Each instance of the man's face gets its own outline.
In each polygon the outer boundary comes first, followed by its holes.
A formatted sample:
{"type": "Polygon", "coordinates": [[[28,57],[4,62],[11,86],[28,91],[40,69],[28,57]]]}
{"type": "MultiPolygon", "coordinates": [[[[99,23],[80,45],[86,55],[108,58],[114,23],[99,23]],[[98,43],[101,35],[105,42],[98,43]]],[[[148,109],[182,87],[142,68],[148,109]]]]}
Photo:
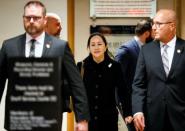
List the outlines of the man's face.
{"type": "Polygon", "coordinates": [[[27,33],[31,35],[32,37],[36,37],[41,34],[44,30],[45,22],[46,24],[45,16],[43,16],[43,11],[41,6],[33,5],[31,5],[25,8],[25,12],[23,18],[24,27],[27,33]]]}
{"type": "Polygon", "coordinates": [[[165,42],[168,38],[170,31],[171,33],[170,27],[172,23],[172,22],[165,18],[167,17],[163,15],[165,14],[159,13],[158,13],[154,19],[153,21],[153,25],[152,27],[154,35],[154,39],[159,40],[163,42],[165,42]]]}
{"type": "Polygon", "coordinates": [[[46,32],[51,35],[58,37],[60,36],[61,28],[62,30],[60,22],[55,18],[51,17],[48,17],[47,20],[46,28],[46,32]]]}

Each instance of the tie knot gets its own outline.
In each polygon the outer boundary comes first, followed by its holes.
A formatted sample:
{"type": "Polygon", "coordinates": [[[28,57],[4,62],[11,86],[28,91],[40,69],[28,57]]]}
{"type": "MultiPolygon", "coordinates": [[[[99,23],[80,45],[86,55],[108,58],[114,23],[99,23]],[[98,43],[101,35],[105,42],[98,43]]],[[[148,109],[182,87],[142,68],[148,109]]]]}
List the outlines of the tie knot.
{"type": "Polygon", "coordinates": [[[29,40],[32,42],[30,43],[33,43],[37,40],[34,39],[29,40]]]}

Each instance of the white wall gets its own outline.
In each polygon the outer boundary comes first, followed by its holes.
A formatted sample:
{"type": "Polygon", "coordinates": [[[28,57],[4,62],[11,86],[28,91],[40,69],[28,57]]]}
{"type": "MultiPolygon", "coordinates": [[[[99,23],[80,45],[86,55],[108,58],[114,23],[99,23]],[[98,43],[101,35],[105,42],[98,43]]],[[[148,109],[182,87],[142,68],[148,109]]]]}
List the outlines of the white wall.
{"type": "MultiPolygon", "coordinates": [[[[74,51],[76,61],[80,61],[85,58],[88,54],[88,50],[86,48],[87,44],[87,40],[89,36],[90,32],[90,25],[94,23],[90,18],[90,6],[89,1],[91,0],[75,0],[75,53],[74,51]]],[[[95,24],[100,25],[135,25],[138,21],[139,20],[143,18],[100,18],[95,21],[95,24]]],[[[174,8],[174,1],[176,0],[157,0],[157,9],[166,8],[174,8]]]]}
{"type": "MultiPolygon", "coordinates": [[[[0,25],[0,47],[4,39],[13,37],[18,35],[24,33],[23,22],[22,23],[23,8],[26,2],[28,2],[28,0],[0,0],[0,20],[1,18],[0,25]]],[[[47,9],[47,12],[53,12],[59,14],[62,20],[62,29],[63,29],[61,33],[63,39],[67,40],[67,0],[41,0],[45,5],[47,9]]],[[[4,123],[4,98],[3,96],[0,106],[0,131],[4,131],[3,125],[4,123]]],[[[63,131],[66,131],[66,120],[65,118],[63,129],[63,131]]]]}

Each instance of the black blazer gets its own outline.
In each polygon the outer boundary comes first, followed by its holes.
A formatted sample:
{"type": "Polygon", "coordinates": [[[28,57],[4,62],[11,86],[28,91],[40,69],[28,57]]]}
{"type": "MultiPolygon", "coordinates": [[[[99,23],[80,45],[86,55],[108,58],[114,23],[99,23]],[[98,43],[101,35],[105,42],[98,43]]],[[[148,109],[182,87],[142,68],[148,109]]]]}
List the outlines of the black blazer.
{"type": "MultiPolygon", "coordinates": [[[[89,115],[87,98],[85,90],[84,85],[79,72],[74,61],[74,59],[71,52],[67,42],[56,38],[47,34],[46,33],[45,38],[43,52],[42,57],[60,57],[62,61],[62,65],[61,65],[63,73],[64,74],[61,74],[66,76],[69,84],[69,88],[70,88],[72,92],[72,96],[74,107],[74,111],[76,116],[76,120],[78,121],[83,120],[89,120],[89,115]],[[50,48],[45,47],[48,44],[50,44],[50,48]]],[[[4,40],[0,53],[0,97],[1,99],[4,90],[5,84],[5,80],[8,79],[7,72],[7,62],[8,58],[13,57],[25,57],[25,47],[26,35],[24,34],[8,40],[4,40]]],[[[63,93],[64,99],[66,96],[66,92],[62,88],[64,95],[63,93]]],[[[7,89],[7,94],[10,94],[9,89],[7,89]]],[[[6,125],[6,120],[5,123],[6,125]]]]}
{"type": "Polygon", "coordinates": [[[133,84],[132,104],[133,114],[140,112],[144,112],[146,120],[146,131],[161,131],[164,124],[164,118],[166,111],[172,124],[174,129],[179,131],[183,131],[185,128],[185,122],[184,124],[185,116],[185,84],[184,86],[185,78],[185,41],[179,38],[177,38],[173,59],[170,71],[168,77],[166,77],[162,61],[160,49],[160,43],[157,41],[155,41],[145,45],[140,52],[136,69],[136,72],[133,84]]]}

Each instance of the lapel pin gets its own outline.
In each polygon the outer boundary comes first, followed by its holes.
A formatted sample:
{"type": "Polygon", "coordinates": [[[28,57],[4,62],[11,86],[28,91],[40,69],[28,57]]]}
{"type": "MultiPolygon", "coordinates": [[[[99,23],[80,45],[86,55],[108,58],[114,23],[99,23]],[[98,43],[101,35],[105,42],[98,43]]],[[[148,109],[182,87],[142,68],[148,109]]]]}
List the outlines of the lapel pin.
{"type": "Polygon", "coordinates": [[[179,49],[177,49],[177,53],[181,53],[181,50],[179,49]]]}
{"type": "Polygon", "coordinates": [[[46,48],[50,48],[50,44],[46,44],[46,48]]]}
{"type": "Polygon", "coordinates": [[[112,65],[112,63],[111,63],[108,65],[109,69],[112,65]]]}
{"type": "Polygon", "coordinates": [[[47,44],[46,42],[46,48],[48,48],[48,50],[51,46],[51,42],[50,40],[47,44]]]}

